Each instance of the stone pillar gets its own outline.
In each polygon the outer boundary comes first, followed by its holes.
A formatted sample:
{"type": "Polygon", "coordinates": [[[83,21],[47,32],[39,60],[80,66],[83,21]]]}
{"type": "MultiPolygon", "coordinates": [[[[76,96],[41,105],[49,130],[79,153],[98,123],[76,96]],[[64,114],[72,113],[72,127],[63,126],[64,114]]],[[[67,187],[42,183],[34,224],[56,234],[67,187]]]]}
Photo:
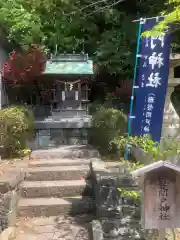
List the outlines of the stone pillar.
{"type": "Polygon", "coordinates": [[[178,114],[177,114],[175,109],[171,101],[171,94],[173,93],[174,89],[174,87],[172,86],[168,86],[165,103],[164,110],[163,126],[162,129],[162,137],[170,136],[173,137],[177,137],[178,134],[179,136],[180,128],[180,120],[178,114]]]}
{"type": "Polygon", "coordinates": [[[167,137],[169,136],[175,138],[180,137],[180,120],[178,115],[171,101],[171,95],[173,92],[175,87],[179,85],[180,83],[180,79],[178,79],[174,78],[174,68],[180,65],[180,56],[178,55],[174,55],[176,56],[171,56],[170,61],[169,77],[168,82],[168,86],[167,90],[165,103],[164,110],[163,124],[162,128],[162,132],[161,136],[163,137],[167,137]]]}

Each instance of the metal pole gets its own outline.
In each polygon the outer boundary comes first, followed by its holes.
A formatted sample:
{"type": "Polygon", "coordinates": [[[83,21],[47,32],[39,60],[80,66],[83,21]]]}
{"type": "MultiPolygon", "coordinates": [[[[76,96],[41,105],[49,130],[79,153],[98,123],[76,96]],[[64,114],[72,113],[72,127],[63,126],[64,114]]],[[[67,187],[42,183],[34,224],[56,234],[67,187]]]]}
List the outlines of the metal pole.
{"type": "MultiPolygon", "coordinates": [[[[156,18],[157,20],[161,17],[167,17],[169,15],[162,15],[154,17],[144,18],[145,20],[154,19],[156,18]]],[[[142,18],[141,19],[137,19],[132,21],[133,22],[140,22],[142,18]]]]}
{"type": "MultiPolygon", "coordinates": [[[[133,78],[133,82],[131,98],[130,109],[128,121],[128,136],[132,135],[131,134],[131,121],[133,109],[134,97],[134,88],[136,80],[137,70],[138,61],[138,57],[140,46],[141,35],[142,27],[142,22],[139,23],[138,33],[137,42],[136,53],[135,64],[133,78]]],[[[129,151],[128,144],[126,144],[126,146],[124,158],[126,160],[128,159],[129,151]]]]}

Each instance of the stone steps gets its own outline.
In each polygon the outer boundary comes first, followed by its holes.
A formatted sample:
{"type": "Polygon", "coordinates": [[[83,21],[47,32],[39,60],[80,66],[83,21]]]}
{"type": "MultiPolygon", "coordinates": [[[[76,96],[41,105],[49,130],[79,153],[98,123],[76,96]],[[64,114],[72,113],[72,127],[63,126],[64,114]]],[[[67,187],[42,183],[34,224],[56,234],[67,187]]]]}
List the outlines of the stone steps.
{"type": "Polygon", "coordinates": [[[93,201],[91,197],[89,197],[91,188],[87,185],[85,180],[90,170],[90,163],[100,159],[98,151],[86,146],[76,146],[62,146],[57,148],[37,150],[32,152],[31,157],[27,171],[25,180],[21,185],[21,196],[18,207],[19,211],[18,213],[20,217],[42,217],[56,216],[70,214],[79,214],[91,212],[93,208],[93,201]]]}
{"type": "Polygon", "coordinates": [[[78,166],[89,165],[91,161],[99,161],[99,159],[97,158],[83,159],[79,158],[75,159],[65,159],[67,158],[62,159],[56,158],[58,159],[47,159],[35,160],[31,160],[29,163],[29,167],[40,167],[63,166],[78,166]]]}
{"type": "Polygon", "coordinates": [[[21,194],[23,198],[35,198],[62,197],[82,195],[85,190],[86,186],[86,184],[84,180],[79,180],[71,181],[73,180],[68,180],[66,181],[25,181],[21,186],[21,194]]]}
{"type": "Polygon", "coordinates": [[[28,168],[27,176],[26,180],[31,181],[44,181],[63,180],[79,180],[86,177],[88,173],[89,169],[89,167],[87,166],[54,166],[52,167],[44,167],[32,168],[28,168]]]}
{"type": "Polygon", "coordinates": [[[52,148],[46,149],[36,150],[32,152],[31,156],[32,158],[43,159],[57,159],[57,158],[61,159],[66,158],[70,159],[85,158],[87,159],[92,158],[100,158],[99,152],[91,147],[92,146],[80,145],[63,145],[56,148],[52,148]]]}
{"type": "Polygon", "coordinates": [[[64,214],[78,214],[87,213],[91,211],[92,211],[93,203],[91,198],[73,197],[67,197],[65,198],[22,198],[20,199],[18,207],[19,211],[19,216],[22,217],[35,217],[44,216],[42,217],[56,216],[64,214]]]}

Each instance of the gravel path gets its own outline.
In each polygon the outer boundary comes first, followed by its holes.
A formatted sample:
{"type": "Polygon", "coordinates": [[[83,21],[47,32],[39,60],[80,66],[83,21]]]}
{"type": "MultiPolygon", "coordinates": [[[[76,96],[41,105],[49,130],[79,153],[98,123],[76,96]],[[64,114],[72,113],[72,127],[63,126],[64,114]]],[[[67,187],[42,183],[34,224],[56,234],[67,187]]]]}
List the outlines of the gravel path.
{"type": "Polygon", "coordinates": [[[85,214],[83,215],[79,215],[74,217],[66,216],[55,217],[43,218],[24,219],[24,218],[19,219],[17,223],[17,232],[15,240],[92,240],[91,229],[91,221],[93,220],[93,216],[91,215],[85,214]]]}

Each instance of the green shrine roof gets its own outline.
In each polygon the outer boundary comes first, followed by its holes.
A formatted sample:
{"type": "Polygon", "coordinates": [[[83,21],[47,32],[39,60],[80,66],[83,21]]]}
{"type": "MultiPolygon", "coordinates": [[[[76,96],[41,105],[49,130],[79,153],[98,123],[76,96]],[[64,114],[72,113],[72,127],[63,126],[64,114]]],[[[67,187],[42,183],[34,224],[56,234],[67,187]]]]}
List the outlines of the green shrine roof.
{"type": "Polygon", "coordinates": [[[87,55],[81,54],[65,54],[51,59],[46,62],[45,70],[43,74],[62,75],[92,75],[93,73],[93,64],[92,60],[89,60],[87,55]]]}

